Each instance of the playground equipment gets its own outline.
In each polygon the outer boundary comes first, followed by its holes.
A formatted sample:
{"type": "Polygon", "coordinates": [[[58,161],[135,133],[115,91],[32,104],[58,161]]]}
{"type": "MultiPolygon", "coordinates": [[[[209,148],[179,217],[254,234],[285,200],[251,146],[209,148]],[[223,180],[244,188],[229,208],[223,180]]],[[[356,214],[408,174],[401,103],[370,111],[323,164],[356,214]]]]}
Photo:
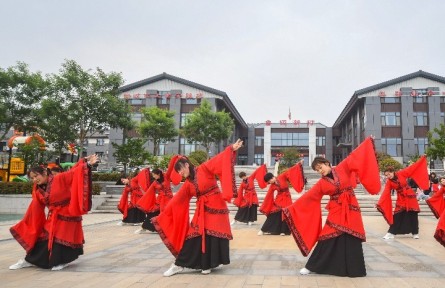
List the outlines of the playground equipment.
{"type": "Polygon", "coordinates": [[[10,138],[7,143],[9,150],[9,160],[7,164],[5,162],[0,169],[0,173],[1,181],[5,181],[8,182],[12,180],[17,177],[25,174],[25,163],[23,159],[16,157],[12,157],[12,151],[14,147],[20,144],[30,144],[34,140],[38,141],[42,148],[42,149],[46,149],[45,144],[46,144],[42,137],[36,134],[29,136],[15,135],[10,138]]]}

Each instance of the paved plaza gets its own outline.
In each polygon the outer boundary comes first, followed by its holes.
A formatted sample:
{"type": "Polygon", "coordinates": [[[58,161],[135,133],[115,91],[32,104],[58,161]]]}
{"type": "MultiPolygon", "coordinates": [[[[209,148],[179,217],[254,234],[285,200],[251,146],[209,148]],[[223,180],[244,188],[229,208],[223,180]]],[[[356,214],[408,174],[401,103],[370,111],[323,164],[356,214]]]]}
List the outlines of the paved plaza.
{"type": "Polygon", "coordinates": [[[439,287],[445,287],[445,248],[433,239],[433,234],[437,220],[430,216],[420,217],[420,239],[416,240],[408,236],[398,236],[393,240],[381,239],[388,227],[381,216],[364,216],[367,242],[363,245],[368,276],[360,278],[335,277],[315,274],[304,276],[298,274],[299,269],[305,266],[307,259],[300,254],[292,236],[257,236],[260,225],[265,219],[264,215],[259,217],[259,223],[255,225],[235,224],[233,228],[234,239],[231,243],[231,264],[220,268],[214,269],[210,275],[203,275],[198,271],[189,270],[171,277],[163,277],[162,273],[170,266],[174,259],[156,234],[133,234],[138,227],[116,225],[121,218],[119,214],[93,214],[84,215],[85,247],[85,254],[62,271],[51,271],[33,267],[12,271],[7,268],[25,255],[24,251],[10,235],[8,229],[14,222],[0,222],[0,245],[1,249],[0,264],[0,287],[184,287],[242,287],[246,288],[261,287],[439,287]]]}

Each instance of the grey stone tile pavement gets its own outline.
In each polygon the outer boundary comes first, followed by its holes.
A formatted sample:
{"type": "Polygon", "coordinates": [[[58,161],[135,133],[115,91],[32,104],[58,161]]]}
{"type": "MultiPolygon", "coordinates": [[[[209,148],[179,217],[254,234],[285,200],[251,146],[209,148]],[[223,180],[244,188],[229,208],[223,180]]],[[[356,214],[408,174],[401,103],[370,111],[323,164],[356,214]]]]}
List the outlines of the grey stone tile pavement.
{"type": "Polygon", "coordinates": [[[257,236],[257,232],[264,221],[264,216],[260,216],[258,223],[251,226],[236,223],[233,227],[234,239],[231,243],[231,264],[213,270],[210,275],[203,275],[197,271],[189,270],[171,277],[163,277],[162,273],[170,266],[174,259],[155,233],[145,234],[133,234],[138,226],[116,226],[121,216],[117,214],[93,214],[84,215],[85,254],[62,271],[50,271],[33,267],[12,271],[7,268],[25,255],[24,251],[10,235],[8,230],[14,221],[0,223],[0,287],[169,287],[319,287],[445,287],[445,248],[434,240],[433,235],[437,220],[431,216],[420,217],[420,239],[416,240],[409,235],[398,236],[393,240],[382,240],[388,227],[381,216],[365,216],[364,221],[368,241],[363,244],[368,276],[360,278],[338,277],[314,274],[305,276],[298,275],[299,269],[303,267],[308,259],[301,255],[291,236],[257,236]]]}

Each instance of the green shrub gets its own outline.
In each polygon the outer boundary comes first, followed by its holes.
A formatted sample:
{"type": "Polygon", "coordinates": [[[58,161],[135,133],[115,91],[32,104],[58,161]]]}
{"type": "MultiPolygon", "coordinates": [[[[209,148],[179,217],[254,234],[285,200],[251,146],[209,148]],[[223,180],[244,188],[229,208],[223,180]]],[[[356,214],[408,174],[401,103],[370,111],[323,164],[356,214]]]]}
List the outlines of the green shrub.
{"type": "Polygon", "coordinates": [[[206,151],[201,150],[197,150],[190,153],[188,157],[191,163],[195,166],[197,166],[207,161],[208,155],[206,151]]]}
{"type": "MultiPolygon", "coordinates": [[[[0,182],[0,194],[31,194],[32,192],[33,183],[31,182],[0,182]]],[[[97,183],[93,182],[92,189],[92,194],[95,195],[99,195],[101,191],[101,186],[97,183]]]]}
{"type": "Polygon", "coordinates": [[[392,166],[394,169],[396,171],[404,167],[403,166],[403,165],[397,161],[392,158],[385,158],[380,161],[379,162],[379,168],[381,172],[385,171],[385,169],[392,166]]]}
{"type": "Polygon", "coordinates": [[[116,172],[111,172],[113,173],[92,173],[92,180],[95,181],[110,181],[115,182],[121,178],[120,173],[116,172]]]}
{"type": "Polygon", "coordinates": [[[31,194],[32,190],[33,183],[31,182],[0,182],[0,194],[31,194]]]}

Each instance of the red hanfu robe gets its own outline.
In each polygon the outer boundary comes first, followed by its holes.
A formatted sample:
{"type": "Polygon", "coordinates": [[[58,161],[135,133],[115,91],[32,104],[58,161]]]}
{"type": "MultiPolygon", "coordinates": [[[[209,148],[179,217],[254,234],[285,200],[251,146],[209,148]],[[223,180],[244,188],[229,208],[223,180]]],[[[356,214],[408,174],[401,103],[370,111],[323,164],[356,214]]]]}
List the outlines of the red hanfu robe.
{"type": "Polygon", "coordinates": [[[162,183],[160,183],[157,181],[153,181],[153,182],[142,197],[139,200],[136,205],[138,209],[146,213],[151,213],[159,211],[163,211],[166,206],[173,196],[171,185],[171,174],[174,168],[175,162],[176,164],[177,157],[173,157],[170,161],[167,171],[164,175],[164,179],[162,183]]]}
{"type": "Polygon", "coordinates": [[[234,205],[241,208],[250,207],[254,204],[258,205],[258,199],[254,184],[254,180],[258,180],[257,181],[261,189],[266,188],[267,184],[264,180],[264,176],[267,172],[267,169],[265,163],[258,168],[248,177],[242,181],[238,189],[238,196],[233,202],[234,205]]]}
{"type": "Polygon", "coordinates": [[[376,206],[379,211],[383,214],[383,216],[389,225],[393,225],[393,213],[395,214],[404,211],[414,211],[419,212],[420,210],[416,195],[412,188],[407,184],[407,178],[412,178],[421,189],[424,190],[428,189],[430,183],[427,168],[427,161],[425,156],[422,156],[421,158],[411,165],[394,173],[396,178],[392,179],[387,179],[386,185],[376,206]],[[397,193],[397,199],[395,204],[394,211],[392,211],[392,206],[391,191],[393,188],[397,193]]]}
{"type": "Polygon", "coordinates": [[[267,215],[281,211],[283,207],[284,208],[292,204],[292,199],[289,190],[289,186],[287,181],[290,181],[293,187],[297,192],[303,191],[305,179],[304,181],[303,168],[301,163],[297,163],[297,164],[287,170],[276,177],[276,182],[270,185],[267,193],[261,206],[260,207],[259,211],[264,214],[267,215]],[[274,192],[277,191],[277,194],[274,200],[274,192]]]}
{"type": "Polygon", "coordinates": [[[56,243],[73,248],[82,248],[84,243],[84,236],[81,223],[82,221],[82,215],[87,213],[91,208],[92,187],[91,182],[91,173],[88,168],[87,163],[82,159],[68,171],[59,174],[55,176],[49,175],[45,190],[34,183],[32,194],[32,200],[25,214],[24,218],[10,229],[11,234],[28,253],[33,249],[37,241],[48,240],[48,250],[51,254],[53,243],[56,243]],[[46,217],[45,215],[45,208],[49,209],[46,217]]]}
{"type": "Polygon", "coordinates": [[[445,187],[441,187],[438,191],[434,192],[433,196],[425,200],[433,213],[435,217],[439,219],[435,232],[434,237],[439,243],[445,247],[445,198],[444,200],[445,192],[445,187]]]}
{"type": "Polygon", "coordinates": [[[129,184],[124,187],[119,203],[117,207],[119,211],[123,214],[123,220],[127,217],[129,209],[135,208],[137,207],[137,203],[143,196],[145,191],[149,189],[150,183],[150,170],[147,168],[140,171],[136,176],[131,179],[129,184]],[[130,194],[130,199],[128,198],[130,194]]]}
{"type": "Polygon", "coordinates": [[[303,255],[307,256],[314,246],[317,241],[330,239],[346,233],[365,241],[366,237],[359,206],[353,190],[356,185],[356,177],[359,177],[361,183],[370,194],[377,194],[381,188],[378,164],[376,158],[373,142],[371,138],[367,138],[364,142],[357,147],[354,151],[337,166],[332,168],[333,180],[329,177],[323,176],[317,183],[290,206],[283,209],[283,215],[300,250],[303,255]],[[322,219],[320,203],[324,195],[329,195],[330,199],[325,208],[329,211],[323,230],[321,223],[322,219]]]}
{"type": "Polygon", "coordinates": [[[186,239],[197,237],[202,237],[202,252],[205,253],[205,234],[230,240],[233,239],[229,221],[229,212],[226,202],[230,201],[233,195],[236,194],[236,188],[234,176],[234,169],[235,153],[230,146],[219,154],[195,168],[195,176],[194,180],[186,179],[182,186],[159,216],[152,218],[152,221],[162,240],[173,255],[177,257],[186,239]],[[193,218],[190,223],[189,216],[189,204],[192,197],[197,197],[196,208],[193,218]],[[221,191],[214,176],[217,175],[221,183],[221,191]]]}

